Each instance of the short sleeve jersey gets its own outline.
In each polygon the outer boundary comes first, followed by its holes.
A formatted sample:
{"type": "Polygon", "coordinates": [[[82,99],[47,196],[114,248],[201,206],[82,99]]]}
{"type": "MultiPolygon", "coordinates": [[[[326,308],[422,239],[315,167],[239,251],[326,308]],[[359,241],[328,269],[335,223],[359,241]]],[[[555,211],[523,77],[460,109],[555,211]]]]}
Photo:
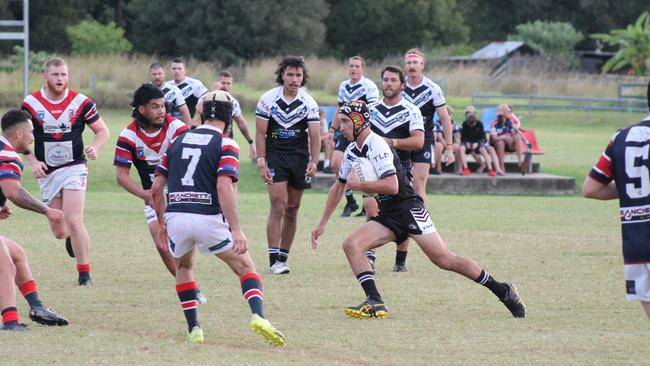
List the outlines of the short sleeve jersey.
{"type": "Polygon", "coordinates": [[[363,101],[370,106],[376,104],[379,98],[379,91],[376,85],[372,80],[363,77],[353,85],[350,79],[344,81],[339,85],[338,106],[342,106],[346,102],[354,100],[359,100],[363,101]]]}
{"type": "Polygon", "coordinates": [[[233,119],[232,123],[229,124],[225,131],[225,135],[226,135],[231,138],[234,138],[234,133],[233,126],[236,122],[235,123],[234,119],[242,115],[241,108],[239,103],[233,96],[232,101],[232,115],[233,119]]]}
{"type": "Polygon", "coordinates": [[[461,143],[486,143],[486,138],[484,130],[483,125],[480,121],[476,121],[472,126],[468,121],[464,121],[461,128],[461,143]]]}
{"type": "Polygon", "coordinates": [[[201,81],[187,76],[184,80],[177,84],[174,80],[167,81],[166,85],[176,86],[180,90],[182,95],[189,110],[191,118],[194,118],[198,101],[202,96],[208,92],[208,90],[201,81]]]}
{"type": "Polygon", "coordinates": [[[184,123],[168,115],[166,115],[162,128],[154,133],[148,133],[139,128],[135,120],[129,124],[119,135],[115,151],[114,160],[114,165],[131,169],[131,165],[134,165],[141,180],[142,188],[146,190],[151,188],[154,174],[157,166],[173,140],[188,129],[184,123]]]}
{"type": "MultiPolygon", "coordinates": [[[[9,179],[20,181],[22,176],[23,164],[18,154],[4,137],[0,136],[0,180],[9,179]]],[[[0,207],[5,205],[7,199],[3,192],[0,189],[0,207]]]]}
{"type": "Polygon", "coordinates": [[[371,132],[364,141],[363,145],[360,149],[356,143],[350,143],[344,153],[344,157],[338,175],[338,180],[342,183],[346,183],[354,162],[360,157],[367,158],[371,163],[378,177],[382,179],[393,175],[397,175],[399,187],[397,195],[390,195],[380,194],[376,197],[379,204],[379,211],[388,210],[391,205],[410,199],[418,197],[412,187],[410,180],[407,176],[407,172],[402,165],[399,158],[395,155],[390,147],[381,136],[371,132]]]}
{"type": "MultiPolygon", "coordinates": [[[[388,106],[382,101],[370,108],[370,120],[372,131],[383,137],[394,138],[406,138],[410,137],[412,131],[418,130],[423,131],[424,127],[421,112],[416,106],[409,102],[405,98],[401,98],[399,103],[393,106],[388,106]]],[[[396,150],[401,160],[406,161],[410,160],[410,151],[404,150],[396,150]]]]}
{"type": "Polygon", "coordinates": [[[609,184],[612,180],[615,181],[619,196],[620,216],[622,227],[623,256],[625,264],[650,263],[650,115],[641,122],[619,131],[611,139],[605,150],[591,170],[588,176],[603,184],[609,184]]]}
{"type": "Polygon", "coordinates": [[[47,175],[59,168],[75,164],[85,163],[84,146],[82,136],[86,125],[94,123],[100,118],[94,102],[84,95],[73,90],[66,90],[63,100],[55,101],[50,100],[46,97],[45,90],[42,89],[24,98],[21,108],[31,115],[34,127],[35,149],[35,155],[37,159],[46,163],[48,168],[47,175]]]}
{"type": "Polygon", "coordinates": [[[422,83],[416,86],[412,86],[407,83],[402,93],[403,98],[420,108],[421,113],[424,120],[425,141],[433,141],[433,134],[434,122],[433,117],[437,108],[447,105],[442,89],[437,84],[426,77],[424,77],[422,83]]]}
{"type": "Polygon", "coordinates": [[[156,174],[161,174],[167,178],[168,198],[167,212],[179,212],[209,215],[215,215],[221,213],[217,191],[217,179],[221,176],[226,176],[236,182],[239,174],[239,149],[237,143],[233,140],[224,136],[220,130],[208,125],[202,125],[195,129],[188,131],[177,138],[163,157],[161,164],[156,169],[156,174]]]}
{"type": "Polygon", "coordinates": [[[163,85],[161,89],[164,95],[164,98],[168,114],[172,115],[175,119],[182,119],[182,115],[178,109],[182,106],[186,104],[185,100],[180,89],[173,85],[167,83],[163,85]]]}
{"type": "Polygon", "coordinates": [[[308,125],[312,123],[320,124],[319,106],[304,88],[300,88],[295,98],[289,103],[283,98],[283,86],[278,86],[265,93],[260,99],[256,108],[256,117],[268,121],[266,136],[266,149],[278,152],[308,156],[308,125]]]}

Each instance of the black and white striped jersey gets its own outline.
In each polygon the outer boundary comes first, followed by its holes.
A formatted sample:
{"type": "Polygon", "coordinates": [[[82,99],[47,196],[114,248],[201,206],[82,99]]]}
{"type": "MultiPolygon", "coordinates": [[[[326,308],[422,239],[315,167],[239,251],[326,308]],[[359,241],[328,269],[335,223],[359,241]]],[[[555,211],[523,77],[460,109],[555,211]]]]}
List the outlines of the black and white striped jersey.
{"type": "Polygon", "coordinates": [[[182,106],[186,104],[185,99],[183,98],[181,90],[177,87],[173,85],[169,84],[163,84],[161,90],[164,95],[165,104],[167,109],[167,114],[171,115],[177,119],[182,120],[182,116],[178,109],[182,106]]]}
{"type": "Polygon", "coordinates": [[[255,116],[268,121],[266,136],[266,150],[270,150],[308,156],[309,152],[308,143],[308,124],[313,123],[320,124],[319,108],[316,102],[304,88],[300,88],[295,98],[291,101],[285,101],[283,94],[283,86],[278,86],[265,93],[258,102],[255,116]]]}
{"type": "Polygon", "coordinates": [[[196,107],[198,101],[202,96],[208,92],[208,90],[201,81],[187,76],[184,80],[177,84],[174,80],[167,81],[166,85],[170,85],[175,86],[180,90],[183,97],[188,107],[189,111],[191,117],[194,118],[196,107]]]}
{"type": "MultiPolygon", "coordinates": [[[[423,119],[419,108],[402,97],[399,102],[393,106],[388,106],[382,101],[370,108],[370,116],[371,128],[374,132],[383,137],[403,139],[410,137],[412,131],[417,130],[424,131],[423,119]]],[[[402,161],[410,160],[410,151],[400,150],[396,150],[402,161]]]]}
{"type": "Polygon", "coordinates": [[[413,86],[406,83],[406,86],[402,93],[403,97],[410,102],[420,108],[421,113],[424,120],[425,141],[433,141],[434,122],[433,119],[434,114],[437,108],[444,106],[446,102],[444,95],[441,89],[437,84],[426,77],[424,77],[420,85],[413,86]]]}
{"type": "Polygon", "coordinates": [[[344,81],[339,85],[338,104],[339,106],[348,101],[355,100],[359,100],[363,101],[370,106],[376,104],[379,98],[379,92],[377,86],[372,80],[363,77],[356,83],[352,85],[350,79],[344,81]]]}

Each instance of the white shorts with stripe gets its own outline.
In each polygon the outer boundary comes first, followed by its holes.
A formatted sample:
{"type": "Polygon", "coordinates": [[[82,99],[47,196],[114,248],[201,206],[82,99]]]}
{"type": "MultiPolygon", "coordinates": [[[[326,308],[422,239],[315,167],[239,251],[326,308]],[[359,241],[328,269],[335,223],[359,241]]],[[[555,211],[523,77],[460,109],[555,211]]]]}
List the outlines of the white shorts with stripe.
{"type": "Polygon", "coordinates": [[[73,190],[86,191],[87,187],[87,182],[88,170],[86,164],[76,164],[70,166],[59,168],[43,178],[38,179],[43,202],[48,205],[56,198],[61,196],[62,189],[73,190]]]}
{"type": "Polygon", "coordinates": [[[190,213],[173,212],[169,212],[165,214],[165,220],[167,227],[170,251],[174,257],[180,257],[197,247],[199,251],[202,255],[214,255],[231,249],[234,245],[229,225],[226,220],[223,214],[213,215],[206,215],[190,213]]]}

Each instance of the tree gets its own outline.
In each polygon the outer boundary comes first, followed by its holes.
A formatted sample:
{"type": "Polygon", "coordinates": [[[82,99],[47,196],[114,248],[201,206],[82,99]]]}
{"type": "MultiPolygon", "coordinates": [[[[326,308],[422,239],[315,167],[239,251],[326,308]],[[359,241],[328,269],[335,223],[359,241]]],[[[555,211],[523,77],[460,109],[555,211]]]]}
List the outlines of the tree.
{"type": "Polygon", "coordinates": [[[577,43],[583,39],[583,35],[575,30],[571,24],[563,22],[547,22],[538,20],[534,22],[517,25],[515,28],[516,34],[508,36],[508,40],[523,41],[529,46],[543,54],[566,62],[570,64],[575,61],[573,51],[577,43]]]}
{"type": "Polygon", "coordinates": [[[116,26],[115,22],[111,22],[107,25],[103,25],[95,21],[83,21],[76,25],[67,27],[66,32],[71,42],[72,50],[74,54],[89,55],[116,54],[129,52],[133,46],[124,36],[124,30],[116,26]]]}
{"type": "Polygon", "coordinates": [[[388,55],[401,53],[412,47],[421,47],[425,48],[467,41],[469,29],[456,9],[456,0],[435,0],[431,1],[421,0],[412,1],[404,0],[360,0],[354,1],[330,0],[330,14],[325,20],[327,31],[326,41],[335,56],[344,57],[359,54],[370,59],[380,60],[388,55]]]}
{"type": "Polygon", "coordinates": [[[646,11],[639,16],[634,24],[630,24],[624,29],[614,29],[608,34],[594,34],[590,37],[598,39],[610,45],[620,47],[615,55],[603,65],[602,72],[606,73],[610,71],[616,71],[626,66],[630,66],[632,71],[637,75],[646,75],[650,76],[650,12],[646,11]]]}
{"type": "Polygon", "coordinates": [[[128,5],[128,22],[127,35],[138,51],[171,56],[176,55],[190,55],[203,59],[215,59],[227,63],[235,63],[241,60],[264,56],[273,56],[291,53],[298,54],[313,54],[322,48],[325,34],[325,27],[322,21],[328,10],[324,0],[279,0],[275,1],[237,0],[197,0],[190,3],[173,0],[161,0],[154,3],[148,0],[131,0],[128,5]]]}

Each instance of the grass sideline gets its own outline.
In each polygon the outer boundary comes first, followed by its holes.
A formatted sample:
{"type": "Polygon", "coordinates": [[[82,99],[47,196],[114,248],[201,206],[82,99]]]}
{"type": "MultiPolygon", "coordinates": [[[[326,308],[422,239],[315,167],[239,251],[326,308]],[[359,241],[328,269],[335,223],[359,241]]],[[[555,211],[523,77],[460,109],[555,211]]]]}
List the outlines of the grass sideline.
{"type": "MultiPolygon", "coordinates": [[[[530,313],[526,319],[514,319],[488,291],[463,278],[434,268],[414,244],[409,255],[409,273],[390,273],[394,254],[393,243],[379,250],[377,279],[392,316],[388,319],[363,321],[345,318],[342,307],[359,303],[363,294],[348,267],[339,244],[361,220],[333,217],[317,251],[309,249],[309,232],[318,221],[326,196],[313,191],[305,195],[299,217],[299,227],[289,264],[294,272],[290,276],[272,277],[266,273],[265,225],[269,200],[252,164],[242,164],[239,209],[252,254],[264,281],[268,316],[289,339],[286,349],[269,349],[263,339],[248,329],[249,314],[236,279],[217,258],[199,258],[197,280],[210,301],[198,310],[208,344],[193,347],[184,343],[185,324],[170,277],[156,254],[143,219],[142,202],[117,187],[111,163],[114,143],[120,130],[131,120],[124,111],[100,110],[110,127],[112,137],[97,161],[90,162],[90,190],[87,197],[86,220],[93,242],[94,288],[80,289],[75,286],[74,262],[66,256],[63,243],[52,238],[44,218],[17,208],[11,220],[0,222],[2,233],[25,246],[44,302],[71,319],[71,326],[57,329],[34,326],[29,334],[0,334],[0,351],[6,364],[177,364],[180,359],[189,364],[288,365],[296,364],[349,365],[445,364],[518,365],[640,364],[646,359],[644,338],[649,324],[638,304],[625,302],[619,227],[616,202],[597,202],[575,197],[526,197],[429,195],[428,202],[435,224],[454,251],[475,258],[497,278],[516,282],[530,313]]],[[[522,114],[524,126],[535,128],[547,153],[541,157],[543,170],[583,176],[616,129],[636,120],[629,115],[600,115],[587,123],[581,114],[548,113],[522,114]]],[[[22,319],[28,319],[26,302],[19,295],[18,304],[22,319]]],[[[35,180],[26,171],[24,182],[36,194],[35,180]]],[[[242,156],[248,153],[243,143],[242,156]]]]}

